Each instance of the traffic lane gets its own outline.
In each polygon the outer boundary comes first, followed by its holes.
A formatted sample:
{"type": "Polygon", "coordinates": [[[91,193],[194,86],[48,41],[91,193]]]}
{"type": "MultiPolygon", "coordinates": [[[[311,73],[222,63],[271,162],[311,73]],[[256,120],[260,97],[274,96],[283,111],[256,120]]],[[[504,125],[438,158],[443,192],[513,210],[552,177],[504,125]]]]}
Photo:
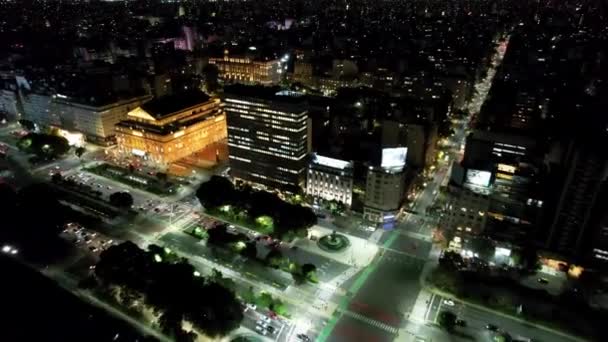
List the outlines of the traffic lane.
{"type": "Polygon", "coordinates": [[[326,257],[319,254],[313,253],[301,248],[290,248],[289,246],[281,244],[280,249],[284,256],[285,256],[301,265],[309,263],[316,266],[317,277],[323,282],[329,282],[343,272],[350,268],[350,266],[326,257]]]}
{"type": "Polygon", "coordinates": [[[467,325],[471,324],[471,327],[484,330],[487,324],[492,324],[516,338],[532,338],[538,341],[547,342],[572,342],[577,340],[558,335],[548,330],[541,329],[531,324],[518,322],[508,317],[497,314],[465,305],[464,305],[460,315],[467,323],[467,325]]]}
{"type": "Polygon", "coordinates": [[[335,230],[339,232],[346,233],[350,235],[364,239],[368,239],[374,232],[375,228],[372,230],[361,224],[350,224],[346,226],[338,226],[328,219],[319,219],[317,225],[328,229],[335,230]]]}
{"type": "Polygon", "coordinates": [[[362,341],[369,342],[389,342],[393,341],[396,335],[394,332],[387,331],[379,327],[371,325],[366,322],[357,319],[346,315],[342,315],[327,341],[332,342],[362,341]]]}
{"type": "Polygon", "coordinates": [[[398,253],[386,251],[375,266],[373,270],[350,302],[349,310],[359,313],[371,319],[397,328],[401,326],[403,317],[408,316],[415,304],[418,293],[421,289],[419,278],[425,261],[398,253]]]}
{"type": "Polygon", "coordinates": [[[473,331],[485,332],[487,324],[491,324],[508,333],[513,337],[518,339],[531,338],[535,339],[539,341],[571,342],[575,340],[538,328],[532,324],[522,323],[511,318],[488,311],[469,306],[464,303],[457,300],[448,299],[439,295],[435,295],[431,305],[431,309],[429,312],[428,319],[436,322],[437,315],[442,311],[450,311],[456,314],[458,317],[466,322],[466,329],[473,331]]]}

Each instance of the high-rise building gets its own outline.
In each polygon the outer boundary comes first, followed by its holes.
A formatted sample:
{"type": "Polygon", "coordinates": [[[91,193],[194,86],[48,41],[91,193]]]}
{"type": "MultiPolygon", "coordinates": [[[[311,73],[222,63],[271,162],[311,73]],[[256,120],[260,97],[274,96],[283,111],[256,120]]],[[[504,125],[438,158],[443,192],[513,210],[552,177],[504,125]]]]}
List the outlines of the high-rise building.
{"type": "Polygon", "coordinates": [[[353,175],[353,166],[352,162],[345,161],[313,154],[309,165],[307,179],[306,190],[306,194],[317,198],[329,201],[337,201],[343,203],[347,206],[352,205],[353,175]]]}
{"type": "MultiPolygon", "coordinates": [[[[584,254],[582,247],[587,243],[586,239],[592,234],[590,226],[593,209],[597,206],[598,197],[603,184],[608,177],[608,163],[605,158],[604,147],[586,146],[579,142],[571,141],[565,150],[562,163],[565,167],[561,190],[558,195],[557,204],[545,247],[549,250],[570,258],[578,258],[584,254]]],[[[602,207],[601,212],[606,210],[602,207]]]]}
{"type": "Polygon", "coordinates": [[[219,76],[226,82],[231,82],[249,84],[273,85],[279,82],[283,71],[282,67],[282,63],[280,59],[273,59],[250,56],[246,54],[240,55],[230,55],[226,49],[224,56],[219,58],[209,58],[209,64],[215,64],[219,71],[219,76]]]}
{"type": "Polygon", "coordinates": [[[448,204],[440,225],[454,240],[449,242],[456,247],[465,247],[472,236],[482,235],[490,237],[507,245],[520,245],[530,242],[537,231],[541,218],[544,203],[542,195],[542,155],[539,151],[535,142],[525,136],[487,131],[476,131],[467,137],[465,153],[462,163],[454,163],[448,190],[448,204]]]}
{"type": "Polygon", "coordinates": [[[281,188],[293,190],[304,187],[308,154],[311,148],[310,127],[305,97],[298,93],[281,91],[278,87],[271,87],[236,85],[225,87],[224,93],[225,109],[227,115],[230,170],[233,177],[276,188],[281,188]]]}
{"type": "Polygon", "coordinates": [[[404,147],[398,147],[394,148],[386,148],[382,149],[381,165],[372,165],[368,167],[364,204],[364,218],[369,221],[374,222],[386,228],[392,228],[397,214],[405,195],[405,168],[408,149],[404,147]]]}
{"type": "Polygon", "coordinates": [[[151,100],[129,112],[126,119],[116,125],[116,136],[119,152],[128,155],[134,155],[159,164],[168,164],[190,155],[226,138],[226,118],[219,99],[210,97],[198,90],[175,94],[151,100]]]}
{"type": "Polygon", "coordinates": [[[369,167],[366,180],[366,186],[364,204],[364,218],[370,221],[388,228],[391,228],[404,197],[405,191],[405,172],[401,169],[392,169],[381,167],[369,167]]]}

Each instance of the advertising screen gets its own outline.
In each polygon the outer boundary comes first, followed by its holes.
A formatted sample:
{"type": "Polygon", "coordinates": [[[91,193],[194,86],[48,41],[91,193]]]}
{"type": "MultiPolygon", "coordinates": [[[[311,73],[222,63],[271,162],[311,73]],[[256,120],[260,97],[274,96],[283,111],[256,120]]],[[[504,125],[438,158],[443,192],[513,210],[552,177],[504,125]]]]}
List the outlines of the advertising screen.
{"type": "Polygon", "coordinates": [[[399,147],[397,148],[385,148],[382,150],[382,154],[381,167],[388,169],[400,169],[404,167],[406,162],[407,151],[407,147],[399,147]]]}
{"type": "Polygon", "coordinates": [[[484,187],[488,187],[490,184],[491,176],[491,172],[487,171],[470,169],[466,171],[466,183],[467,183],[478,186],[484,187]]]}

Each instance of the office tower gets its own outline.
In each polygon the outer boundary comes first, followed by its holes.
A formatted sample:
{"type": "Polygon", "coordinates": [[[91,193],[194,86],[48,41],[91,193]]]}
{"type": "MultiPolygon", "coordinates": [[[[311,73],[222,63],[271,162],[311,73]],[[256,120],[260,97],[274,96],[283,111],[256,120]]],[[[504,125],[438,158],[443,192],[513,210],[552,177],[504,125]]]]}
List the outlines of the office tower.
{"type": "Polygon", "coordinates": [[[225,109],[227,116],[230,172],[233,177],[275,188],[280,188],[294,191],[304,187],[308,154],[311,148],[310,127],[305,97],[298,93],[283,91],[276,87],[233,85],[225,88],[224,93],[225,109]]]}

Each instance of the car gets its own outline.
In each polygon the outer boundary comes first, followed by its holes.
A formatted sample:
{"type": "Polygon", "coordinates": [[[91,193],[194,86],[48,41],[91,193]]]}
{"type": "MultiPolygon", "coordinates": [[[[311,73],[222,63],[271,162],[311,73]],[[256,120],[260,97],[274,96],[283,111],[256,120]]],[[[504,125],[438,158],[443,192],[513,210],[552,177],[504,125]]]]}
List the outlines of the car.
{"type": "Polygon", "coordinates": [[[93,252],[97,252],[99,250],[98,248],[94,246],[90,246],[89,249],[89,250],[93,252]]]}
{"type": "Polygon", "coordinates": [[[445,299],[444,301],[443,299],[443,304],[447,305],[448,306],[453,306],[455,305],[454,301],[453,301],[449,299],[445,299]]]}
{"type": "Polygon", "coordinates": [[[259,325],[256,325],[256,326],[255,330],[260,334],[265,335],[267,334],[267,330],[263,327],[259,325]]]}
{"type": "Polygon", "coordinates": [[[300,341],[309,342],[312,340],[306,335],[304,334],[299,334],[296,336],[300,341]]]}
{"type": "Polygon", "coordinates": [[[274,328],[274,327],[270,325],[266,327],[266,329],[270,334],[274,334],[276,332],[276,328],[274,328]]]}
{"type": "Polygon", "coordinates": [[[545,285],[543,284],[547,284],[550,282],[545,278],[538,278],[537,281],[539,283],[545,285]]]}
{"type": "Polygon", "coordinates": [[[108,190],[112,190],[112,187],[108,185],[107,188],[108,190]]]}
{"type": "Polygon", "coordinates": [[[488,324],[484,327],[488,330],[493,331],[497,331],[498,329],[499,328],[495,325],[491,324],[488,324]]]}

